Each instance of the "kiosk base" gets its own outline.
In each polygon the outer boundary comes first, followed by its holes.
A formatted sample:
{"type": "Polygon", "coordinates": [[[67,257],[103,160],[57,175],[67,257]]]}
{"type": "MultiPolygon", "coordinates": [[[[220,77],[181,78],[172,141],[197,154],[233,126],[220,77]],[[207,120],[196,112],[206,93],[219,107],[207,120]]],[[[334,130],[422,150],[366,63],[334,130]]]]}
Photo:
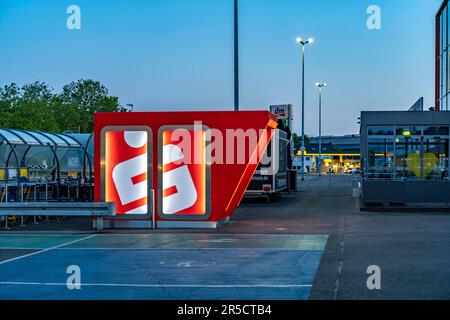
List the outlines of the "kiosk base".
{"type": "MultiPolygon", "coordinates": [[[[230,217],[226,217],[220,221],[160,221],[156,223],[158,229],[216,229],[230,222],[230,217]]],[[[152,221],[146,220],[104,220],[103,225],[103,229],[152,229],[152,221]]],[[[94,219],[93,223],[93,227],[96,228],[98,223],[94,219]]]]}

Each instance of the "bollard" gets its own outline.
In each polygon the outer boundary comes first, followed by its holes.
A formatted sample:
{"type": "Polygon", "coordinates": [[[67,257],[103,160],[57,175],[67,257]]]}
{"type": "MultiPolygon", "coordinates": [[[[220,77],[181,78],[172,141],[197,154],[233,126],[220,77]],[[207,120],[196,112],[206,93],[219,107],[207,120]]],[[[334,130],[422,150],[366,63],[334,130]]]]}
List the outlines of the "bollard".
{"type": "Polygon", "coordinates": [[[104,227],[103,222],[103,217],[97,217],[96,222],[96,227],[98,231],[102,231],[104,227]]]}

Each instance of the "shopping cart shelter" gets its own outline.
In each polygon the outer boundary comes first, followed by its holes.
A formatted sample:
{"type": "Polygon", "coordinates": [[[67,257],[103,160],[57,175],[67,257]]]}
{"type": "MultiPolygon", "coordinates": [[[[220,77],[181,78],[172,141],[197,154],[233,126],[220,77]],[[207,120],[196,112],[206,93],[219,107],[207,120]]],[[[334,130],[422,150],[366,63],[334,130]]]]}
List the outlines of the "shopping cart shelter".
{"type": "Polygon", "coordinates": [[[79,135],[57,134],[35,131],[29,131],[13,129],[0,129],[0,202],[37,202],[60,201],[90,201],[93,197],[92,183],[93,179],[93,155],[89,150],[93,150],[92,141],[92,135],[79,135]]]}
{"type": "Polygon", "coordinates": [[[204,300],[219,299],[291,299],[296,300],[308,298],[328,237],[324,235],[284,235],[150,234],[0,234],[0,299],[116,299],[120,300],[196,299],[204,300]],[[77,268],[79,272],[79,284],[70,277],[77,268]]]}

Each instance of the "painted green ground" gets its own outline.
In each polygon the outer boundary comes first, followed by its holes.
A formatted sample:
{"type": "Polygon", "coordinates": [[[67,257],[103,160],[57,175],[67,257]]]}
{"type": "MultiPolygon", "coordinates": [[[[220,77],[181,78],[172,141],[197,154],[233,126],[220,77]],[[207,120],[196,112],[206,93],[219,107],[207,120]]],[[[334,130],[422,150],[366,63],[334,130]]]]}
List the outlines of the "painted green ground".
{"type": "Polygon", "coordinates": [[[0,262],[0,299],[184,299],[307,299],[327,240],[326,235],[230,235],[208,234],[98,234],[94,235],[48,234],[0,234],[0,251],[21,250],[28,252],[0,262]],[[69,265],[79,266],[81,273],[81,290],[69,290],[66,285],[68,275],[66,271],[69,265]]]}

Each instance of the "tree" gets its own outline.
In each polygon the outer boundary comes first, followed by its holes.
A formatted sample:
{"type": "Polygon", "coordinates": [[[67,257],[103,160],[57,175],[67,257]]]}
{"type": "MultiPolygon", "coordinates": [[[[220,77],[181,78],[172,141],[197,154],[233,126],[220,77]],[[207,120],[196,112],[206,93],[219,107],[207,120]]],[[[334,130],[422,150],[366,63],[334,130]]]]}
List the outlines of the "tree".
{"type": "Polygon", "coordinates": [[[19,128],[25,130],[38,130],[54,132],[59,130],[58,123],[55,122],[53,110],[54,104],[52,89],[46,84],[42,82],[37,82],[24,85],[21,90],[21,96],[13,112],[13,121],[12,119],[13,128],[19,128]]]}
{"type": "Polygon", "coordinates": [[[108,89],[98,81],[90,80],[79,80],[63,87],[63,91],[58,97],[62,109],[59,115],[59,121],[66,130],[74,129],[78,129],[82,132],[92,132],[94,128],[94,112],[126,112],[127,110],[120,105],[117,97],[108,96],[108,89]]]}
{"type": "Polygon", "coordinates": [[[16,106],[20,97],[20,88],[14,83],[9,84],[11,85],[6,85],[0,89],[0,127],[11,127],[12,115],[14,107],[16,106]]]}
{"type": "Polygon", "coordinates": [[[52,109],[54,101],[52,91],[47,84],[40,82],[24,85],[22,88],[18,88],[16,84],[12,83],[11,85],[4,86],[0,91],[0,111],[1,115],[0,126],[10,128],[17,128],[25,130],[34,130],[53,131],[58,130],[58,126],[53,117],[52,109]]]}
{"type": "Polygon", "coordinates": [[[91,80],[79,80],[63,87],[62,93],[58,94],[53,93],[53,89],[43,82],[36,82],[19,87],[14,83],[0,87],[0,127],[53,132],[61,132],[68,131],[90,133],[93,131],[95,112],[124,112],[128,110],[120,106],[117,97],[109,96],[107,88],[97,81],[91,80]]]}
{"type": "MultiPolygon", "coordinates": [[[[293,133],[294,149],[296,150],[300,150],[301,148],[301,135],[295,134],[297,133],[293,133]]],[[[305,146],[306,146],[310,143],[310,139],[309,136],[305,135],[305,146]]]]}

